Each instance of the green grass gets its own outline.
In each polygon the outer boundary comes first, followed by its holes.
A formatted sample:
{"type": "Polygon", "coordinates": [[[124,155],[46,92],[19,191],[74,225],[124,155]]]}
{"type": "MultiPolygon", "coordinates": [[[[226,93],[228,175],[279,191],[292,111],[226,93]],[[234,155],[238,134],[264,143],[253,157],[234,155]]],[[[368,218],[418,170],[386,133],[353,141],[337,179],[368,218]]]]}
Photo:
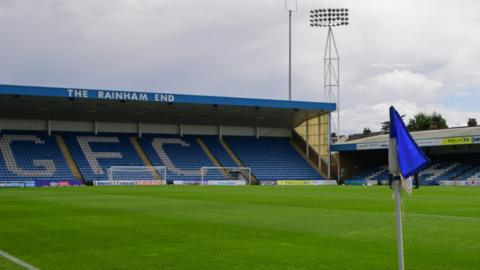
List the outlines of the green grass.
{"type": "MultiPolygon", "coordinates": [[[[388,188],[338,187],[263,187],[257,186],[233,187],[175,186],[157,187],[111,187],[0,189],[0,249],[9,253],[41,269],[259,269],[396,269],[395,221],[392,193],[388,188]]],[[[480,188],[433,187],[421,189],[404,201],[404,221],[406,269],[480,269],[480,188]]],[[[0,269],[21,269],[0,258],[0,269]]]]}

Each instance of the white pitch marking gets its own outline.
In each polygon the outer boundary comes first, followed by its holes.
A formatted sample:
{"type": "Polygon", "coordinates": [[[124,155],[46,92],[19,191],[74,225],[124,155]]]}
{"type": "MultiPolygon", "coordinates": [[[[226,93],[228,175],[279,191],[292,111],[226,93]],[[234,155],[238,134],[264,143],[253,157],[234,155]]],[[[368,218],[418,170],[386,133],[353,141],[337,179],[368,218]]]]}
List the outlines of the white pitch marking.
{"type": "Polygon", "coordinates": [[[0,251],[0,256],[1,256],[12,262],[29,270],[39,270],[39,268],[33,266],[12,255],[8,254],[8,253],[1,250],[0,251]]]}

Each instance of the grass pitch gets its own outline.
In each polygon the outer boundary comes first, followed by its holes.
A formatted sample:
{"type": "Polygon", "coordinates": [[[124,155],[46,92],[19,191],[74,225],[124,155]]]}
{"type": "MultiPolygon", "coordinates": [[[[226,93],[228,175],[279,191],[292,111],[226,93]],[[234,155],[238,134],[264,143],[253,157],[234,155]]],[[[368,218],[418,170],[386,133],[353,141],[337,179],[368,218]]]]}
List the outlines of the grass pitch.
{"type": "MultiPolygon", "coordinates": [[[[111,187],[0,189],[0,249],[41,269],[295,269],[396,269],[396,253],[394,207],[391,190],[383,187],[366,188],[360,187],[269,187],[251,186],[239,187],[162,186],[158,187],[111,187]]],[[[480,188],[425,187],[404,199],[405,269],[480,269],[480,188]]],[[[0,257],[0,269],[22,269],[5,260],[0,257]]]]}

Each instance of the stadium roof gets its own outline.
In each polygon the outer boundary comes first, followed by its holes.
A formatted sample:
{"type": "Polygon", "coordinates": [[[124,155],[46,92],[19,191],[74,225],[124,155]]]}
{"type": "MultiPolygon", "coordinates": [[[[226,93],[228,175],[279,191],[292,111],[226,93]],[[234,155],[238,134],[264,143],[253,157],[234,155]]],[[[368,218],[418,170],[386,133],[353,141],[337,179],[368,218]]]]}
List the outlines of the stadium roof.
{"type": "MultiPolygon", "coordinates": [[[[431,130],[412,132],[411,135],[419,145],[424,147],[431,146],[461,145],[472,144],[480,144],[480,126],[474,127],[464,127],[435,130],[431,130]]],[[[388,148],[389,134],[383,134],[350,141],[343,142],[332,145],[332,151],[350,151],[361,150],[384,149],[388,148]]]]}
{"type": "Polygon", "coordinates": [[[333,103],[242,98],[209,96],[204,96],[147,92],[108,90],[97,90],[77,88],[62,88],[8,85],[0,85],[0,114],[2,118],[27,119],[76,120],[122,122],[133,122],[175,124],[220,125],[239,126],[263,126],[283,128],[293,128],[306,120],[335,110],[337,106],[333,103]]]}

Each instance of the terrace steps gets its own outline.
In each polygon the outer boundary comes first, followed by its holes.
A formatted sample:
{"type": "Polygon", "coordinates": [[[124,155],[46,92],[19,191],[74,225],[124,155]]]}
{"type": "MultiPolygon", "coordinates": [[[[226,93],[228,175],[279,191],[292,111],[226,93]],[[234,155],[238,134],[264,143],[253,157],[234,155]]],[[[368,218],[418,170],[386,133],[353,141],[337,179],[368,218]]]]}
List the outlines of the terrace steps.
{"type": "Polygon", "coordinates": [[[60,135],[55,135],[55,138],[63,155],[72,174],[77,180],[83,181],[83,178],[76,163],[75,162],[72,155],[65,142],[62,136],[60,135]]]}
{"type": "MultiPolygon", "coordinates": [[[[246,167],[243,163],[237,156],[226,142],[224,139],[219,139],[220,143],[225,150],[233,161],[235,162],[238,167],[246,167]]],[[[251,182],[254,183],[259,183],[259,182],[253,173],[254,172],[250,172],[251,182]]],[[[249,177],[244,175],[242,175],[247,179],[249,177]]]]}
{"type": "Polygon", "coordinates": [[[311,159],[307,157],[304,153],[299,147],[299,146],[294,143],[295,142],[290,141],[290,143],[292,146],[306,162],[315,170],[318,174],[323,175],[323,174],[319,168],[311,159]]]}
{"type": "MultiPolygon", "coordinates": [[[[196,138],[197,143],[198,143],[207,156],[211,161],[217,167],[223,167],[221,163],[219,161],[213,154],[206,144],[205,143],[201,138],[196,138]]],[[[228,172],[224,169],[222,168],[221,171],[224,176],[228,179],[232,178],[231,177],[228,172]]]]}
{"type": "MultiPolygon", "coordinates": [[[[129,139],[133,147],[138,155],[145,165],[146,166],[154,166],[150,160],[147,156],[143,149],[140,145],[138,141],[138,138],[134,137],[130,137],[129,139]]],[[[161,177],[156,170],[152,170],[151,173],[154,179],[161,179],[161,177]]]]}

